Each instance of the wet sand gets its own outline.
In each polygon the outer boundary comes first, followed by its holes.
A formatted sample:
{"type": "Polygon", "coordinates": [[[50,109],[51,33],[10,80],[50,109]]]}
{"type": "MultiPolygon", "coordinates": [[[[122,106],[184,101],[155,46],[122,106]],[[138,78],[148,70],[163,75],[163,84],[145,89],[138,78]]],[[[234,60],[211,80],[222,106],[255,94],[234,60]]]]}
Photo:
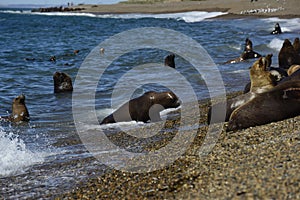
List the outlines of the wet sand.
{"type": "Polygon", "coordinates": [[[169,0],[171,1],[159,2],[152,2],[150,1],[141,3],[137,3],[132,1],[109,5],[80,5],[75,7],[85,8],[81,12],[95,13],[100,14],[106,14],[113,13],[117,14],[126,13],[171,13],[191,11],[203,11],[212,12],[214,11],[227,12],[230,17],[236,16],[250,16],[271,17],[275,16],[279,17],[286,18],[300,17],[300,13],[299,11],[300,5],[300,1],[296,0],[259,0],[251,2],[251,0],[214,0],[192,1],[187,1],[169,0]]]}

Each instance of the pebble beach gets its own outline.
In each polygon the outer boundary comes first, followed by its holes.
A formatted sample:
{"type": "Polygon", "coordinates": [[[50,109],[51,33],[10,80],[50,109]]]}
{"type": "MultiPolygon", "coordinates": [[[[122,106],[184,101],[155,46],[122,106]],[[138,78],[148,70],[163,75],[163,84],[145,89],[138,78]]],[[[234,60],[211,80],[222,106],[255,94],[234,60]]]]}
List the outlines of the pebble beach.
{"type": "MultiPolygon", "coordinates": [[[[300,199],[300,157],[298,152],[300,147],[300,116],[282,121],[234,132],[226,132],[225,128],[218,137],[216,144],[210,153],[204,157],[199,157],[199,150],[206,136],[208,126],[203,126],[198,129],[195,139],[185,154],[172,164],[162,169],[147,173],[130,173],[112,169],[103,175],[87,181],[77,186],[73,191],[58,197],[60,199],[300,199]]],[[[262,17],[269,17],[292,18],[299,17],[299,8],[300,2],[296,0],[279,1],[273,0],[243,1],[233,0],[209,0],[205,1],[174,1],[145,3],[129,2],[112,5],[80,5],[84,10],[80,12],[103,13],[167,13],[191,11],[220,11],[228,13],[219,17],[223,18],[262,17]]],[[[207,108],[209,101],[198,102],[202,113],[206,113],[201,118],[201,123],[205,123],[207,115],[207,108]]],[[[178,124],[178,118],[165,123],[172,126],[178,124]]],[[[144,146],[148,151],[155,150],[158,146],[144,146]]]]}
{"type": "MultiPolygon", "coordinates": [[[[299,133],[300,127],[299,117],[297,117],[274,123],[250,128],[241,131],[233,132],[226,132],[223,130],[217,139],[217,141],[211,152],[206,156],[202,157],[199,150],[206,136],[208,126],[202,127],[198,129],[195,139],[184,155],[183,155],[171,165],[159,170],[147,173],[134,173],[124,172],[112,169],[103,175],[83,183],[78,186],[71,192],[58,197],[61,199],[300,199],[299,157],[300,137],[299,133]]],[[[207,103],[201,102],[200,106],[201,112],[207,112],[207,103]]],[[[161,144],[157,146],[146,146],[144,148],[150,151],[159,148],[161,144]]],[[[168,121],[166,126],[178,123],[178,120],[168,121]]],[[[206,116],[204,116],[199,123],[206,121],[206,116]]],[[[115,140],[123,141],[119,137],[115,140]]]]}
{"type": "MultiPolygon", "coordinates": [[[[223,64],[228,60],[239,56],[243,49],[246,36],[252,39],[255,50],[265,55],[270,53],[274,54],[272,66],[278,66],[277,55],[285,38],[293,39],[300,36],[300,22],[300,0],[202,0],[196,1],[164,0],[131,0],[110,5],[99,4],[95,5],[81,4],[68,7],[69,11],[62,6],[58,12],[44,13],[37,11],[0,9],[0,19],[4,28],[0,31],[3,45],[7,47],[0,54],[2,88],[1,103],[1,113],[7,113],[11,105],[11,98],[25,92],[30,113],[30,123],[26,126],[12,126],[6,123],[0,125],[0,143],[3,148],[0,165],[0,199],[175,199],[300,199],[300,116],[268,124],[235,131],[226,131],[227,123],[208,125],[208,108],[214,101],[207,90],[206,80],[203,74],[195,75],[195,70],[189,70],[190,63],[176,55],[176,70],[185,74],[192,85],[197,96],[197,100],[181,107],[161,114],[162,118],[166,120],[162,123],[123,122],[112,125],[104,125],[106,137],[118,148],[110,148],[101,142],[102,148],[96,153],[115,156],[120,149],[133,153],[150,154],[159,155],[164,147],[173,144],[163,157],[157,156],[157,160],[143,160],[139,168],[118,169],[114,164],[119,162],[120,166],[135,162],[134,158],[120,156],[106,163],[90,151],[77,128],[73,110],[72,94],[53,94],[52,74],[56,71],[62,71],[69,74],[74,81],[79,73],[78,69],[83,67],[83,62],[95,46],[110,37],[134,28],[147,27],[158,27],[175,30],[183,33],[196,40],[207,49],[221,73],[228,99],[242,94],[242,90],[249,79],[249,67],[254,63],[255,59],[233,64],[223,64]],[[285,34],[271,35],[274,24],[279,21],[285,34]],[[54,62],[49,60],[50,56],[58,59],[54,62]],[[128,128],[123,133],[119,127],[128,128]],[[151,166],[147,172],[142,170],[151,166]],[[163,14],[160,19],[156,14],[163,14]],[[211,130],[218,130],[213,135],[211,130]],[[181,140],[175,140],[178,135],[181,140]],[[79,51],[75,56],[74,50],[79,51]]],[[[140,50],[137,55],[128,53],[117,59],[106,71],[97,88],[95,106],[98,120],[110,114],[114,108],[111,104],[112,90],[116,81],[141,62],[161,62],[169,51],[140,50]]],[[[153,75],[146,73],[132,74],[124,85],[128,87],[131,83],[146,80],[162,79],[158,69],[153,75]]],[[[98,134],[97,123],[83,124],[88,133],[98,134]]],[[[111,49],[105,48],[100,56],[119,51],[119,45],[111,45],[111,49]]],[[[181,87],[180,83],[175,77],[166,79],[164,83],[173,83],[174,88],[181,87]]],[[[123,42],[126,48],[132,44],[131,38],[123,42]]],[[[173,40],[176,45],[181,45],[181,37],[173,40]]],[[[79,115],[90,119],[89,112],[79,115]]],[[[138,88],[137,94],[143,93],[144,88],[138,88]]],[[[93,66],[92,71],[96,74],[100,71],[93,66]]],[[[91,139],[97,141],[95,135],[89,135],[91,139]]],[[[215,77],[215,70],[208,78],[215,77]]],[[[99,61],[99,49],[95,61],[99,61]]],[[[156,88],[150,85],[146,90],[156,88]]]]}

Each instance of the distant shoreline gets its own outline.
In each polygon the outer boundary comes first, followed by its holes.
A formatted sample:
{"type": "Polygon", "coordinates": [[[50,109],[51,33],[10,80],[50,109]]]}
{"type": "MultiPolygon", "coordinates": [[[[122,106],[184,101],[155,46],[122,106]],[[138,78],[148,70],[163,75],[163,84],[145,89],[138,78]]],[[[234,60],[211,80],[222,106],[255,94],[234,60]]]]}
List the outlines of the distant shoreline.
{"type": "Polygon", "coordinates": [[[218,12],[223,12],[228,13],[217,17],[218,18],[230,18],[253,17],[268,17],[291,18],[300,18],[300,11],[299,13],[300,1],[298,0],[291,0],[284,2],[280,2],[272,0],[259,0],[251,2],[250,0],[242,0],[244,1],[236,0],[213,0],[191,1],[180,1],[172,0],[167,2],[149,3],[138,3],[130,2],[114,4],[110,4],[89,5],[85,4],[72,7],[73,8],[82,8],[81,12],[85,13],[102,14],[128,14],[132,13],[149,14],[177,13],[184,12],[195,11],[218,12]]]}

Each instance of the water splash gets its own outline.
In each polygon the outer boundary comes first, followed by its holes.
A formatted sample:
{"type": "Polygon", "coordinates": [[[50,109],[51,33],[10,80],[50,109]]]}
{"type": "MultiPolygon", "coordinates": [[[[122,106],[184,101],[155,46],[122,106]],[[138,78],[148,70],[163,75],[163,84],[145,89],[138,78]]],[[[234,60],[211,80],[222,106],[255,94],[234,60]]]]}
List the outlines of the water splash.
{"type": "Polygon", "coordinates": [[[27,167],[38,163],[42,163],[44,160],[45,155],[42,154],[44,153],[34,152],[32,151],[27,148],[26,145],[23,140],[18,137],[18,135],[17,135],[12,132],[6,133],[1,127],[0,130],[0,177],[2,176],[6,176],[17,173],[23,173],[26,168],[27,167]]]}

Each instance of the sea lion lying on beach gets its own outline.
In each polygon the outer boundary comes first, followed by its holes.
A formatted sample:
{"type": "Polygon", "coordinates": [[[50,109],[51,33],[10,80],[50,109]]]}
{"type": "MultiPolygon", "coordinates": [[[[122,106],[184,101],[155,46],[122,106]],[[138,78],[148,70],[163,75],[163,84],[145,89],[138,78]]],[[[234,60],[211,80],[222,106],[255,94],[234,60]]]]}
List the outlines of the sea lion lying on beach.
{"type": "MultiPolygon", "coordinates": [[[[225,119],[220,119],[216,118],[214,122],[210,122],[212,113],[212,107],[209,107],[208,116],[208,123],[215,123],[229,120],[230,116],[234,110],[248,101],[254,98],[258,93],[262,93],[271,89],[276,86],[276,81],[271,72],[266,69],[271,65],[271,60],[272,54],[270,54],[265,57],[261,57],[256,61],[254,63],[250,69],[250,75],[251,83],[247,84],[244,90],[244,94],[231,99],[227,100],[226,109],[226,115],[225,119]]],[[[225,102],[221,102],[214,105],[214,110],[218,110],[225,106],[225,102]]]]}
{"type": "Polygon", "coordinates": [[[227,131],[232,131],[246,128],[265,124],[282,120],[300,115],[300,81],[288,81],[278,85],[269,91],[260,94],[256,94],[255,98],[252,99],[246,103],[236,109],[231,115],[227,127],[227,131]]]}
{"type": "Polygon", "coordinates": [[[272,34],[281,34],[282,33],[281,28],[279,24],[280,23],[276,23],[274,29],[271,33],[272,34]]]}
{"type": "Polygon", "coordinates": [[[294,64],[300,64],[300,57],[296,51],[294,47],[288,39],[285,39],[283,44],[280,50],[278,55],[278,59],[279,67],[285,69],[289,69],[290,66],[294,64]]]}
{"type": "Polygon", "coordinates": [[[0,117],[1,120],[13,122],[28,122],[30,118],[29,117],[29,113],[25,103],[25,95],[22,94],[15,98],[14,99],[12,105],[12,112],[10,116],[2,117],[0,117]]]}
{"type": "Polygon", "coordinates": [[[170,108],[175,108],[179,106],[180,102],[177,96],[171,91],[167,92],[158,92],[150,91],[145,93],[141,96],[131,100],[124,104],[111,114],[103,119],[100,124],[104,124],[120,122],[125,121],[134,121],[132,120],[146,122],[150,120],[152,121],[159,121],[161,120],[159,112],[165,109],[170,108]]]}
{"type": "Polygon", "coordinates": [[[69,75],[63,72],[55,72],[53,76],[54,84],[54,93],[70,92],[73,91],[72,80],[69,75]]]}
{"type": "Polygon", "coordinates": [[[166,56],[164,60],[164,65],[167,66],[174,68],[175,68],[175,62],[174,58],[175,60],[175,55],[173,54],[169,54],[171,55],[166,56]]]}
{"type": "Polygon", "coordinates": [[[254,51],[253,52],[253,48],[252,41],[248,38],[246,38],[245,43],[244,51],[243,52],[239,58],[233,59],[226,62],[225,63],[225,64],[230,63],[235,63],[244,61],[248,59],[258,58],[262,56],[258,53],[254,51]]]}

